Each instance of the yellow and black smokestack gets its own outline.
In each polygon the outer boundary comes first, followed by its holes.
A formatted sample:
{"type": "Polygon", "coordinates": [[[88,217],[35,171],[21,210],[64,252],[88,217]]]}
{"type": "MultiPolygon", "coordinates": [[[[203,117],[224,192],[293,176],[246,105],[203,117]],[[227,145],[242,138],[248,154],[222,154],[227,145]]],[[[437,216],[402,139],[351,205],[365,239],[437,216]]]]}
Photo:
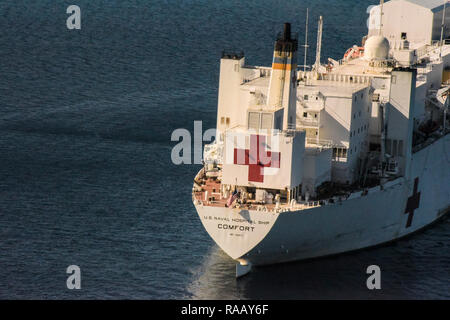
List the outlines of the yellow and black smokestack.
{"type": "Polygon", "coordinates": [[[291,23],[285,23],[283,32],[278,34],[275,44],[272,67],[272,71],[269,89],[268,106],[277,109],[284,108],[283,125],[283,129],[295,127],[296,111],[296,79],[297,59],[298,43],[297,34],[291,34],[291,23]]]}
{"type": "Polygon", "coordinates": [[[279,34],[275,43],[274,55],[273,60],[272,68],[275,70],[295,70],[297,66],[297,60],[298,40],[293,38],[291,32],[291,27],[290,23],[284,23],[284,32],[279,34]]]}

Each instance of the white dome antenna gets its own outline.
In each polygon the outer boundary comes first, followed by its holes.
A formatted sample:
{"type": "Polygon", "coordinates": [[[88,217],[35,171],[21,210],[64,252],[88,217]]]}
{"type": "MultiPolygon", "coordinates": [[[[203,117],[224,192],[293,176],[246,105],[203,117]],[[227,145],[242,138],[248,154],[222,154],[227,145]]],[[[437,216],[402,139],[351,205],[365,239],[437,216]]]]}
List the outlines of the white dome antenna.
{"type": "Polygon", "coordinates": [[[388,40],[384,36],[380,35],[376,35],[369,38],[366,42],[364,48],[364,58],[369,61],[378,60],[376,61],[387,60],[389,57],[390,45],[388,40]]]}

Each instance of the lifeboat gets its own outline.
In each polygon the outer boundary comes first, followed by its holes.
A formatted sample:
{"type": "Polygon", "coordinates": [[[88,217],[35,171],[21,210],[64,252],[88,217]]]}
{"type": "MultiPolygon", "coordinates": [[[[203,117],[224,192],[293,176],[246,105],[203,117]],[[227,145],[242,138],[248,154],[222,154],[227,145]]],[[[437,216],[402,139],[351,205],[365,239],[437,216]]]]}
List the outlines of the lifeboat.
{"type": "Polygon", "coordinates": [[[344,55],[344,60],[349,60],[358,58],[364,56],[364,47],[359,47],[355,45],[351,48],[348,49],[344,55]]]}

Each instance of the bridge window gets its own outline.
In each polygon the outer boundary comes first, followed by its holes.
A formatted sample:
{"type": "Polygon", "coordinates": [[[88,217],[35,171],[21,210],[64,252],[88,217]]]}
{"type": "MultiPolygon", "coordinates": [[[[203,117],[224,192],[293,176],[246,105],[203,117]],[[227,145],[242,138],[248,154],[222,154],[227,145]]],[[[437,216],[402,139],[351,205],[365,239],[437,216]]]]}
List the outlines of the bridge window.
{"type": "Polygon", "coordinates": [[[336,160],[343,159],[347,158],[347,148],[333,148],[333,159],[336,160]]]}

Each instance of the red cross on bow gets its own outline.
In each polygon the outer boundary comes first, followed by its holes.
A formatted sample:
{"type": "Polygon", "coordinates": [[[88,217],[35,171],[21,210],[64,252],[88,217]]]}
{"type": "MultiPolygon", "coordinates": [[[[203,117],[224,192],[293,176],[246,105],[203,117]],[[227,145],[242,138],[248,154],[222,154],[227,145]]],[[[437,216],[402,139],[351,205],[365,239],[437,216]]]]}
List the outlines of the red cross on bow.
{"type": "Polygon", "coordinates": [[[417,176],[414,181],[414,187],[412,196],[408,198],[407,205],[405,209],[405,214],[409,214],[406,226],[407,229],[411,226],[415,209],[419,208],[420,200],[420,192],[418,192],[418,187],[419,179],[417,176]]]}
{"type": "Polygon", "coordinates": [[[249,165],[248,176],[248,181],[257,182],[264,182],[264,167],[280,168],[280,163],[281,155],[279,152],[275,152],[267,151],[266,146],[266,137],[262,135],[251,135],[250,140],[250,149],[234,149],[234,164],[241,165],[249,165]]]}

